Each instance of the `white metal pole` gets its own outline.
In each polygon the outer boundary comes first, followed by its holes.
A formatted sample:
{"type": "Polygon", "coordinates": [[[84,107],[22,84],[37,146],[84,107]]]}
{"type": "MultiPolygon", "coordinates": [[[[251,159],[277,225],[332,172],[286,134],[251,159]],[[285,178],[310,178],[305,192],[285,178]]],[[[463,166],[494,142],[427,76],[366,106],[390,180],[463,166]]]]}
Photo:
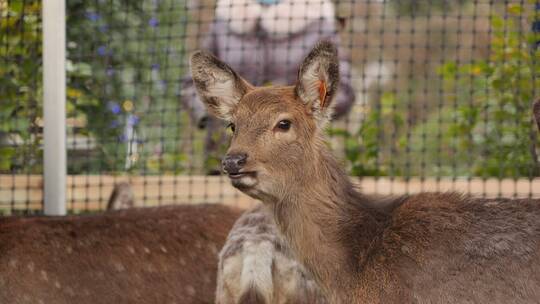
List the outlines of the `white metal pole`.
{"type": "Polygon", "coordinates": [[[65,49],[66,22],[65,13],[65,0],[44,0],[42,4],[43,28],[43,80],[44,102],[43,106],[44,118],[44,214],[49,215],[66,215],[66,109],[65,49]]]}

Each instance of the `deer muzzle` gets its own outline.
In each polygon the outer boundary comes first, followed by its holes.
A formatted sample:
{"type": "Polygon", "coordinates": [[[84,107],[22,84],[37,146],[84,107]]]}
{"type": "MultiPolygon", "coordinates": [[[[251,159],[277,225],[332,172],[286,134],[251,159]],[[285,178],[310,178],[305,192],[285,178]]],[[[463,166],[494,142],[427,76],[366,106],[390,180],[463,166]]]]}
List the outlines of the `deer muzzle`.
{"type": "Polygon", "coordinates": [[[227,154],[222,161],[222,167],[225,173],[229,175],[229,177],[233,178],[237,178],[242,176],[246,172],[242,172],[242,168],[243,168],[247,161],[247,153],[235,153],[233,154],[227,154]]]}

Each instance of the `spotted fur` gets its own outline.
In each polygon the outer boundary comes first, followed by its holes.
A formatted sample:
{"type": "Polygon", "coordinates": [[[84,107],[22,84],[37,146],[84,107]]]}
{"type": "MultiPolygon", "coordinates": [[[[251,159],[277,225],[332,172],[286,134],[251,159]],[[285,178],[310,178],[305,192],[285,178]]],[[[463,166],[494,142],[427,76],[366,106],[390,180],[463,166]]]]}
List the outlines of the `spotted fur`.
{"type": "Polygon", "coordinates": [[[213,304],[214,300],[219,249],[223,246],[228,232],[240,214],[238,210],[218,205],[187,205],[174,207],[138,208],[108,212],[96,215],[57,217],[0,217],[0,303],[11,304],[35,303],[74,304],[115,303],[119,304],[152,303],[213,304]]]}

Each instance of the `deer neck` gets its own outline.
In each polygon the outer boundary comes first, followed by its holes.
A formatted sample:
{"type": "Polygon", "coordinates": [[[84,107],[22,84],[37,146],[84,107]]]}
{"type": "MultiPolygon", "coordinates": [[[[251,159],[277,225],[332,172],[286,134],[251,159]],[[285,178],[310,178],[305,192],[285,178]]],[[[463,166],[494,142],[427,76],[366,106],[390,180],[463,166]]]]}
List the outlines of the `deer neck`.
{"type": "Polygon", "coordinates": [[[333,157],[330,152],[323,148],[315,155],[315,159],[308,160],[313,166],[306,166],[302,173],[303,178],[297,177],[298,182],[289,184],[284,197],[279,198],[279,203],[268,204],[273,210],[276,222],[299,260],[304,264],[327,291],[334,291],[345,288],[349,288],[360,270],[358,265],[368,258],[373,247],[373,242],[380,230],[380,223],[368,208],[367,198],[356,192],[348,176],[333,157]]]}

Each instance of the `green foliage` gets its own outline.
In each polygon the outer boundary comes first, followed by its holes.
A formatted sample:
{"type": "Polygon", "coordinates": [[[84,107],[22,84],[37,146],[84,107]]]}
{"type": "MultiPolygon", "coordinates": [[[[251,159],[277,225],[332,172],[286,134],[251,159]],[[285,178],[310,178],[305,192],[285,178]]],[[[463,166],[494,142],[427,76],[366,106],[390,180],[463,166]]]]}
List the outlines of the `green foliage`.
{"type": "MultiPolygon", "coordinates": [[[[179,85],[178,76],[184,73],[184,43],[174,43],[173,37],[185,36],[186,11],[182,8],[171,10],[175,6],[173,0],[159,1],[92,1],[72,0],[67,2],[67,91],[68,139],[78,139],[88,143],[68,151],[68,170],[70,174],[125,171],[126,169],[148,173],[181,171],[186,158],[179,146],[179,127],[187,119],[177,111],[179,103],[177,95],[179,85]],[[129,123],[138,135],[133,138],[139,149],[128,159],[127,146],[134,143],[126,141],[125,128],[129,123]],[[165,80],[176,80],[165,84],[165,80]],[[169,26],[156,26],[161,23],[169,26]]],[[[0,0],[0,71],[0,172],[41,172],[42,110],[42,62],[41,1],[0,0]]]]}
{"type": "Polygon", "coordinates": [[[540,87],[540,51],[530,47],[540,38],[529,30],[533,11],[516,4],[507,5],[508,18],[494,16],[491,21],[493,35],[489,60],[483,60],[461,65],[449,61],[438,70],[444,79],[445,91],[457,93],[450,100],[455,110],[449,109],[452,113],[448,127],[443,136],[454,139],[453,150],[467,150],[469,154],[477,156],[469,160],[471,168],[467,170],[474,175],[503,177],[538,176],[540,172],[535,159],[533,136],[534,131],[531,121],[531,106],[536,88],[540,87]],[[526,24],[520,18],[527,11],[530,15],[526,24]]]}
{"type": "Polygon", "coordinates": [[[41,153],[38,148],[41,140],[40,127],[40,119],[42,112],[40,105],[41,95],[41,22],[39,16],[41,8],[40,1],[27,1],[24,5],[19,1],[0,1],[0,57],[2,61],[0,65],[0,172],[15,170],[24,170],[31,173],[40,171],[41,153]]]}
{"type": "MultiPolygon", "coordinates": [[[[540,37],[529,30],[535,11],[526,5],[511,4],[506,6],[506,18],[495,16],[491,19],[492,36],[489,58],[478,60],[465,64],[449,61],[440,66],[437,71],[442,81],[440,103],[428,113],[422,113],[425,117],[414,125],[402,115],[407,112],[401,106],[405,102],[392,94],[385,93],[375,104],[371,105],[360,128],[352,133],[342,129],[330,129],[330,135],[343,137],[345,158],[353,175],[433,176],[527,177],[540,175],[537,158],[534,146],[539,144],[531,118],[531,104],[540,85],[540,51],[531,47],[540,37]]],[[[413,82],[409,91],[416,91],[413,82]]]]}
{"type": "Polygon", "coordinates": [[[122,1],[92,2],[76,0],[68,2],[68,55],[74,69],[69,74],[69,83],[75,94],[70,97],[73,108],[72,116],[87,123],[85,130],[97,141],[98,152],[93,158],[83,157],[70,163],[80,165],[73,172],[125,171],[151,173],[180,172],[186,156],[180,150],[178,128],[186,119],[177,110],[180,103],[176,94],[179,90],[178,76],[184,73],[184,45],[172,37],[185,37],[185,29],[179,21],[187,21],[186,9],[170,9],[176,6],[174,0],[160,1],[122,1]],[[137,137],[127,137],[126,127],[132,127],[137,137]],[[128,145],[137,146],[137,151],[128,152],[128,145]]]}
{"type": "Polygon", "coordinates": [[[329,135],[343,138],[344,142],[344,150],[349,169],[351,175],[358,176],[376,176],[395,175],[399,173],[391,160],[391,155],[382,153],[382,147],[386,147],[391,146],[392,151],[396,152],[399,148],[395,140],[401,129],[404,123],[403,114],[397,110],[398,101],[395,95],[390,93],[386,93],[381,96],[378,104],[374,105],[371,110],[367,113],[365,119],[356,131],[350,132],[345,129],[333,128],[329,130],[329,135]]]}
{"type": "MultiPolygon", "coordinates": [[[[71,174],[108,172],[155,173],[182,172],[187,164],[194,162],[185,155],[202,155],[201,133],[188,139],[181,136],[189,132],[185,113],[179,111],[180,76],[184,75],[186,26],[190,19],[184,9],[174,9],[176,0],[110,1],[69,0],[67,10],[68,14],[67,113],[73,123],[69,134],[79,136],[95,144],[87,150],[70,150],[69,170],[71,174]],[[128,157],[125,129],[129,123],[137,133],[138,152],[128,157]]],[[[437,69],[443,82],[440,107],[430,107],[431,113],[422,113],[422,121],[415,126],[405,115],[405,98],[398,94],[383,93],[364,115],[362,125],[354,130],[332,129],[329,134],[343,138],[345,156],[352,174],[360,176],[407,175],[473,175],[507,177],[540,175],[538,165],[534,160],[530,105],[540,85],[539,51],[529,47],[540,39],[529,30],[534,11],[525,5],[510,4],[506,8],[506,18],[495,16],[491,19],[492,35],[490,58],[465,64],[448,61],[437,69]],[[528,21],[521,17],[528,14],[528,21]],[[409,133],[406,127],[414,128],[409,133]]],[[[0,0],[0,167],[0,172],[41,173],[42,116],[41,1],[0,0]]],[[[398,12],[405,15],[427,14],[436,10],[443,11],[468,1],[438,1],[409,0],[391,2],[398,12]]],[[[220,163],[210,157],[206,166],[213,167],[220,163]]]]}

